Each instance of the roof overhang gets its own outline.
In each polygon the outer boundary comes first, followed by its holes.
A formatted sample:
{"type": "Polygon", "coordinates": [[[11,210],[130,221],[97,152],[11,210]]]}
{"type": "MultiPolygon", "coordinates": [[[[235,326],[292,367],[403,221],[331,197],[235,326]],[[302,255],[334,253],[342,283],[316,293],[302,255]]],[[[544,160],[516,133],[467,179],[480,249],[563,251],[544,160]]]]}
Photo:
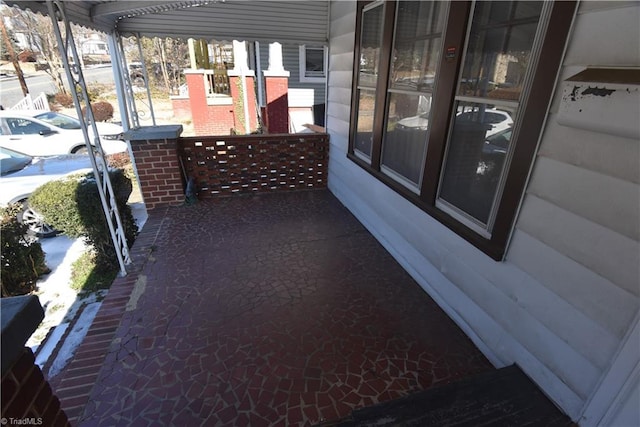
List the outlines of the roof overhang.
{"type": "MultiPolygon", "coordinates": [[[[284,1],[262,0],[193,0],[171,1],[77,0],[64,2],[64,9],[68,20],[84,27],[107,33],[115,31],[123,35],[138,33],[143,36],[151,36],[182,38],[202,38],[220,40],[278,41],[284,43],[328,44],[328,26],[329,0],[298,0],[284,1]]],[[[46,2],[41,0],[24,1],[14,0],[5,0],[6,4],[48,15],[46,2]]]]}

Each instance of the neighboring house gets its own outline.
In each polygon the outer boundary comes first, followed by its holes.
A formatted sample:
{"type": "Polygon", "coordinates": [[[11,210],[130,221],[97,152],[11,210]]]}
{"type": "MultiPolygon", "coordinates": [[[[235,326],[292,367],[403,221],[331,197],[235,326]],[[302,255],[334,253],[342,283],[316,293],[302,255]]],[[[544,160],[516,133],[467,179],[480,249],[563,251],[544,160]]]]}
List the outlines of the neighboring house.
{"type": "Polygon", "coordinates": [[[84,61],[86,64],[103,63],[108,63],[111,61],[107,43],[102,38],[104,37],[97,34],[93,34],[88,37],[79,41],[79,52],[82,56],[84,61]]]}
{"type": "Polygon", "coordinates": [[[88,26],[128,33],[215,39],[277,41],[287,45],[328,45],[326,128],[330,138],[329,188],[454,320],[497,367],[517,363],[560,408],[581,425],[639,425],[640,367],[640,142],[640,25],[640,2],[365,2],[346,1],[252,2],[227,0],[183,9],[183,2],[167,2],[160,13],[145,2],[74,1],[70,16],[88,26]]]}
{"type": "MultiPolygon", "coordinates": [[[[291,132],[299,132],[304,129],[303,124],[316,124],[324,127],[326,77],[328,54],[328,49],[320,45],[283,44],[283,68],[290,73],[288,84],[289,89],[288,97],[291,132]]],[[[259,43],[253,46],[254,62],[259,57],[262,71],[268,69],[269,63],[269,44],[259,43]]],[[[264,108],[264,93],[257,98],[262,102],[260,106],[264,108]]],[[[263,92],[265,86],[258,84],[258,90],[263,92]]]]}
{"type": "MultiPolygon", "coordinates": [[[[283,44],[282,49],[282,66],[288,74],[288,91],[287,95],[289,128],[292,133],[304,131],[306,123],[324,126],[328,49],[321,45],[309,45],[283,44]]],[[[213,67],[218,69],[204,72],[207,79],[205,83],[206,101],[196,104],[190,99],[197,95],[193,92],[202,89],[188,86],[184,94],[172,96],[173,108],[176,114],[191,115],[193,107],[210,110],[205,119],[207,123],[194,123],[197,135],[208,129],[225,135],[231,128],[238,128],[238,116],[227,107],[242,100],[232,101],[232,88],[225,73],[225,67],[232,67],[233,61],[232,50],[229,43],[227,59],[215,54],[223,44],[214,42],[209,45],[210,52],[214,52],[210,59],[213,67]]],[[[263,111],[267,106],[265,89],[266,78],[263,72],[269,69],[269,43],[247,42],[246,46],[249,68],[252,72],[252,79],[255,83],[256,99],[258,110],[252,105],[249,110],[252,115],[254,111],[263,111]]],[[[195,114],[193,118],[197,121],[201,114],[195,114]]]]}

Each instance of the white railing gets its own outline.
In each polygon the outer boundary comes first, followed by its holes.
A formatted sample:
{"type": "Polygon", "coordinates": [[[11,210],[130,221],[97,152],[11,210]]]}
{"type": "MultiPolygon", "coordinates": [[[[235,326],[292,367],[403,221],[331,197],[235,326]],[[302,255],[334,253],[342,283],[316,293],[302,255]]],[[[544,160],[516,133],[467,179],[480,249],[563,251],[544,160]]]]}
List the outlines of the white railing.
{"type": "Polygon", "coordinates": [[[14,110],[35,110],[50,111],[50,107],[45,93],[44,92],[34,99],[32,99],[30,94],[27,94],[22,100],[9,109],[14,110]]]}
{"type": "Polygon", "coordinates": [[[33,100],[33,109],[37,110],[50,111],[50,107],[46,95],[43,91],[40,95],[33,100]]]}

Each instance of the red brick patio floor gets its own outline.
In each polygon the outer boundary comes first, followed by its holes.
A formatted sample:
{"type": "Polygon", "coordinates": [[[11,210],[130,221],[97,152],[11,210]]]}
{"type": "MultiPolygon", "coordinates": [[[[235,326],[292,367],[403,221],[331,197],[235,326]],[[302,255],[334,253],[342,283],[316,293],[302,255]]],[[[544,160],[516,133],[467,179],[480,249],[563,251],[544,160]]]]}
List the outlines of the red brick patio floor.
{"type": "Polygon", "coordinates": [[[111,426],[183,425],[282,426],[310,425],[347,416],[353,409],[407,395],[412,392],[493,369],[478,349],[328,190],[313,191],[236,197],[200,202],[196,205],[155,209],[133,248],[134,263],[128,276],[115,281],[85,340],[55,388],[67,412],[76,424],[111,426]]]}

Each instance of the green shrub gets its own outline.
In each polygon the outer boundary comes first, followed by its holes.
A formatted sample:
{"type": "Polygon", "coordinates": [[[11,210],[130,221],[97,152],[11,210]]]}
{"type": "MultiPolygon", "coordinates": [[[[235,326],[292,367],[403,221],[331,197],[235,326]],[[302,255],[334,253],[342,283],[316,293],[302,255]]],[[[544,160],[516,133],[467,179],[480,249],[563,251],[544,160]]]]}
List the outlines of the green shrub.
{"type": "MultiPolygon", "coordinates": [[[[84,237],[96,253],[96,268],[106,271],[119,267],[108,226],[102,207],[96,183],[92,173],[77,175],[73,175],[60,180],[52,181],[36,189],[29,199],[30,206],[42,215],[47,223],[71,237],[84,237]]],[[[110,177],[128,245],[133,244],[137,230],[130,208],[127,204],[127,200],[132,190],[131,181],[120,168],[110,172],[110,177]]]]}
{"type": "MultiPolygon", "coordinates": [[[[109,120],[113,118],[114,110],[113,106],[109,102],[103,101],[98,101],[100,102],[90,103],[93,114],[95,122],[104,122],[109,120]]],[[[82,107],[82,113],[85,118],[86,116],[86,107],[82,107]]]]}
{"type": "Polygon", "coordinates": [[[2,209],[0,213],[0,233],[2,237],[1,268],[0,276],[1,296],[6,297],[27,294],[35,290],[36,281],[39,276],[49,272],[45,262],[45,256],[39,242],[26,237],[28,227],[17,220],[17,215],[21,208],[20,204],[14,204],[2,209]]]}

